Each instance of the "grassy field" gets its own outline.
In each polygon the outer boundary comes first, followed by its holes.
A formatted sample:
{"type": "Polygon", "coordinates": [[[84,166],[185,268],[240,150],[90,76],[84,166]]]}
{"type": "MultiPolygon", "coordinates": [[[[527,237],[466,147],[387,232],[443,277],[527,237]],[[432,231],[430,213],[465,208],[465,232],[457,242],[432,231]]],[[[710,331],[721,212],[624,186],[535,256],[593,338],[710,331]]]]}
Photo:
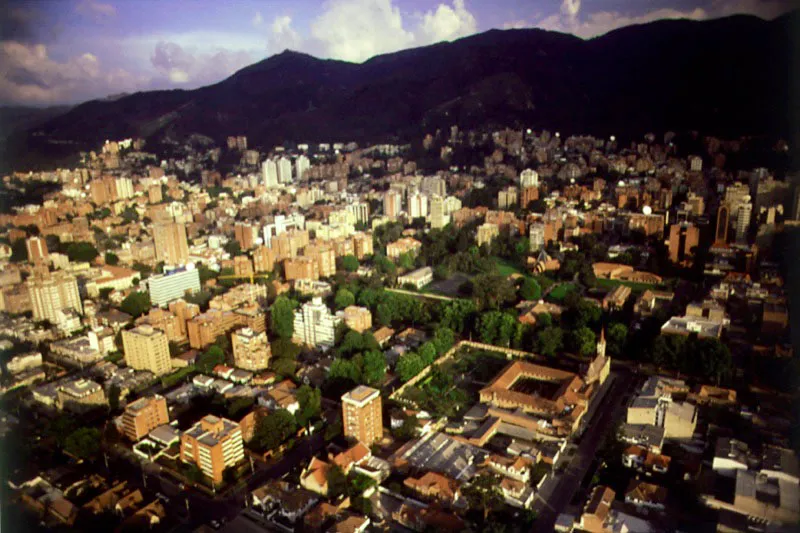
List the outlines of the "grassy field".
{"type": "Polygon", "coordinates": [[[497,265],[499,273],[504,276],[508,276],[512,274],[519,274],[524,276],[528,276],[529,274],[515,265],[503,259],[495,257],[494,260],[497,265]]]}
{"type": "Polygon", "coordinates": [[[655,284],[650,284],[626,281],[603,279],[597,278],[597,287],[611,290],[620,285],[625,285],[631,288],[632,292],[639,293],[648,289],[659,290],[665,289],[663,285],[655,284]]]}
{"type": "Polygon", "coordinates": [[[571,282],[565,282],[567,283],[562,283],[554,287],[550,292],[547,297],[547,299],[556,302],[562,302],[568,293],[576,290],[575,284],[571,282]]]}

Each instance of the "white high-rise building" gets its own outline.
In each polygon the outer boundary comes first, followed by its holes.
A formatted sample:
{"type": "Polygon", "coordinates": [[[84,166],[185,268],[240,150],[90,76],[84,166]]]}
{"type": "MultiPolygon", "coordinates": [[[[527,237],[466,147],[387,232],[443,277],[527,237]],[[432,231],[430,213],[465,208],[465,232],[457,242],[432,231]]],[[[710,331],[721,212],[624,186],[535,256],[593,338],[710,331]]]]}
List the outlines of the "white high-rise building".
{"type": "Polygon", "coordinates": [[[445,215],[449,215],[462,208],[462,203],[460,199],[454,196],[447,196],[444,201],[445,215]]]}
{"type": "Polygon", "coordinates": [[[445,202],[444,198],[438,195],[434,195],[431,199],[430,210],[430,221],[432,229],[440,229],[445,227],[449,223],[449,218],[446,213],[445,202]]]}
{"type": "Polygon", "coordinates": [[[529,231],[529,244],[531,252],[537,252],[543,248],[545,244],[544,240],[545,230],[545,224],[535,223],[531,225],[529,231]]]}
{"type": "Polygon", "coordinates": [[[369,219],[369,204],[365,202],[358,202],[360,203],[348,204],[346,209],[355,215],[356,223],[362,223],[366,224],[369,219]]]}
{"type": "Polygon", "coordinates": [[[335,328],[343,319],[334,315],[323,302],[321,297],[314,297],[311,302],[307,302],[299,309],[294,312],[294,338],[298,342],[317,347],[332,347],[335,342],[335,328]]]}
{"type": "Polygon", "coordinates": [[[58,324],[63,319],[59,312],[71,309],[82,314],[83,309],[76,278],[65,272],[54,272],[43,278],[33,278],[26,281],[32,307],[33,319],[38,321],[47,320],[54,324],[58,324]]]}
{"type": "Polygon", "coordinates": [[[748,232],[750,225],[751,217],[753,206],[749,196],[745,196],[745,201],[740,204],[736,219],[736,243],[745,244],[747,240],[748,232]]]}
{"type": "Polygon", "coordinates": [[[295,161],[296,175],[297,180],[301,180],[304,176],[306,172],[310,167],[310,161],[308,157],[304,155],[299,155],[295,161]]]}
{"type": "Polygon", "coordinates": [[[426,218],[428,215],[428,198],[426,195],[415,192],[408,198],[408,215],[411,220],[421,217],[426,218]]]}
{"type": "Polygon", "coordinates": [[[282,184],[291,183],[292,181],[292,166],[290,160],[284,156],[281,156],[277,162],[277,172],[278,182],[282,184]]]}
{"type": "Polygon", "coordinates": [[[277,187],[278,183],[278,169],[276,164],[274,160],[266,159],[262,164],[262,168],[263,182],[266,187],[270,188],[277,187]]]}
{"type": "Polygon", "coordinates": [[[520,174],[520,188],[533,187],[538,187],[539,183],[539,178],[538,174],[535,170],[529,169],[524,169],[520,174]]]}
{"type": "Polygon", "coordinates": [[[133,183],[131,179],[126,177],[120,177],[115,180],[116,191],[118,199],[127,199],[132,198],[134,194],[133,183]]]}
{"type": "Polygon", "coordinates": [[[431,196],[433,195],[446,196],[446,185],[445,180],[437,176],[431,176],[423,178],[421,186],[421,191],[431,196]]]}

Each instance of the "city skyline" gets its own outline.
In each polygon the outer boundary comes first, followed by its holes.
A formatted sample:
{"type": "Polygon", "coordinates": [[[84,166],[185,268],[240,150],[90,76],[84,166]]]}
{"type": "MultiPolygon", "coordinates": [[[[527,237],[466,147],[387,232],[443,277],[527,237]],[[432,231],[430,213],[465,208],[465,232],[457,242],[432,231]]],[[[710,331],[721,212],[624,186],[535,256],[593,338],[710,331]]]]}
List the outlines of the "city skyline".
{"type": "Polygon", "coordinates": [[[289,48],[319,57],[360,63],[376,55],[456,39],[493,29],[537,28],[568,33],[588,39],[628,25],[675,18],[703,20],[737,14],[751,14],[770,20],[790,10],[791,1],[683,0],[676,2],[650,2],[646,7],[629,0],[538,2],[527,3],[505,0],[490,8],[474,1],[460,0],[426,3],[419,0],[332,0],[325,2],[239,2],[228,7],[202,0],[193,3],[155,2],[134,3],[82,0],[59,2],[10,2],[0,22],[3,32],[0,53],[4,67],[0,92],[0,104],[41,106],[73,103],[117,94],[148,90],[198,87],[220,81],[241,68],[289,48]]]}

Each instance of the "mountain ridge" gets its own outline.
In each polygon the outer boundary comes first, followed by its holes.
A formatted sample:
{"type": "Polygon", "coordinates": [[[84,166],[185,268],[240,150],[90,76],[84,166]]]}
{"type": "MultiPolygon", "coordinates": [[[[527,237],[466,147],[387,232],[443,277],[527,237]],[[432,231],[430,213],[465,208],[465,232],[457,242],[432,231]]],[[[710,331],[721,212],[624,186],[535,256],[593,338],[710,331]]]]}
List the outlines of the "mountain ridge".
{"type": "Polygon", "coordinates": [[[110,101],[90,100],[15,136],[10,144],[12,160],[15,151],[47,152],[54,145],[88,148],[108,139],[138,136],[182,138],[196,132],[221,141],[228,135],[247,134],[251,145],[266,148],[288,141],[379,140],[407,139],[422,132],[455,124],[464,127],[519,125],[578,133],[632,135],[652,131],[695,129],[723,135],[794,135],[790,102],[795,96],[787,75],[796,41],[791,38],[799,16],[794,12],[770,21],[742,15],[707,21],[665,20],[622,28],[591,39],[538,29],[493,30],[457,40],[375,56],[362,63],[317,58],[289,49],[243,68],[217,83],[192,90],[179,89],[139,92],[110,101]]]}

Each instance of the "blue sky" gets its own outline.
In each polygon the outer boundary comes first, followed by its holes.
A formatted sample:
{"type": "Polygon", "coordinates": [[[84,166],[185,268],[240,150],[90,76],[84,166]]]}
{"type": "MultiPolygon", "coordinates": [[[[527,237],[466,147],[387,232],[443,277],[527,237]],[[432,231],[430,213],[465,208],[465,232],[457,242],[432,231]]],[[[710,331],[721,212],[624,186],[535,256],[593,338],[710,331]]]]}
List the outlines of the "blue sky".
{"type": "Polygon", "coordinates": [[[770,20],[791,8],[793,0],[327,0],[323,1],[298,0],[7,0],[0,8],[0,104],[46,105],[77,102],[118,93],[152,89],[193,88],[221,80],[240,68],[288,48],[321,57],[360,62],[378,54],[459,38],[491,29],[537,27],[591,38],[623,26],[667,18],[706,19],[747,12],[770,20]]]}

